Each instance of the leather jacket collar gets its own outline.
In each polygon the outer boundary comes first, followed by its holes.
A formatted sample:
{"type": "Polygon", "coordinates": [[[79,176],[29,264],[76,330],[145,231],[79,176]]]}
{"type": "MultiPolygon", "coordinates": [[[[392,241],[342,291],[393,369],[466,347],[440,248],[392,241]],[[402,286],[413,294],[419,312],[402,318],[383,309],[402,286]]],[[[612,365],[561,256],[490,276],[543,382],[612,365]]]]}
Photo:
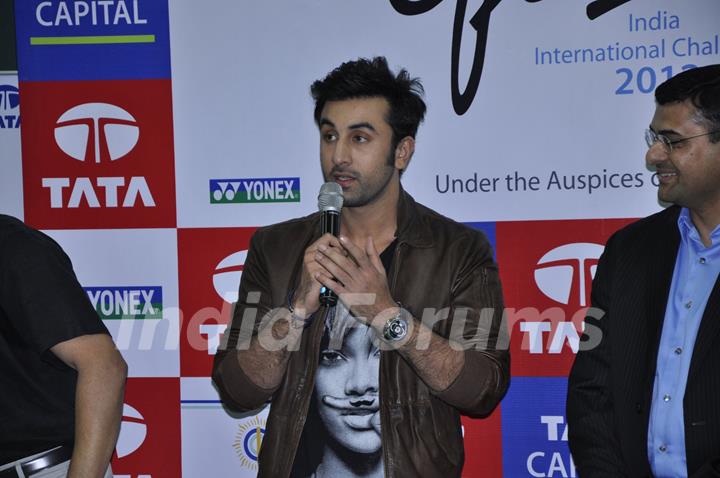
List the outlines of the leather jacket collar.
{"type": "Polygon", "coordinates": [[[420,206],[415,201],[401,186],[399,195],[397,220],[398,222],[397,235],[399,242],[404,242],[414,247],[424,248],[433,246],[433,237],[429,225],[421,220],[420,215],[417,210],[420,206]]]}

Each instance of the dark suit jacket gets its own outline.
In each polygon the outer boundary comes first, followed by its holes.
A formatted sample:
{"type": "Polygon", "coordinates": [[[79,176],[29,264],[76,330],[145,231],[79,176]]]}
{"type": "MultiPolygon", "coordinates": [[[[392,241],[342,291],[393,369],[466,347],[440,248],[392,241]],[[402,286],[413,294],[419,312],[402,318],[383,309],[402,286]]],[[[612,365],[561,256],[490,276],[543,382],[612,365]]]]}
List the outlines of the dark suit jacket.
{"type": "MultiPolygon", "coordinates": [[[[599,345],[589,350],[583,350],[582,344],[569,378],[567,409],[570,447],[580,478],[609,477],[651,477],[647,451],[648,423],[656,365],[657,350],[680,239],[677,221],[680,209],[673,207],[625,227],[611,237],[600,260],[592,288],[592,306],[606,312],[602,319],[587,317],[583,344],[601,331],[602,335],[599,345]]],[[[703,315],[692,357],[684,400],[685,437],[688,472],[690,477],[720,477],[720,331],[720,285],[716,282],[703,315]]]]}

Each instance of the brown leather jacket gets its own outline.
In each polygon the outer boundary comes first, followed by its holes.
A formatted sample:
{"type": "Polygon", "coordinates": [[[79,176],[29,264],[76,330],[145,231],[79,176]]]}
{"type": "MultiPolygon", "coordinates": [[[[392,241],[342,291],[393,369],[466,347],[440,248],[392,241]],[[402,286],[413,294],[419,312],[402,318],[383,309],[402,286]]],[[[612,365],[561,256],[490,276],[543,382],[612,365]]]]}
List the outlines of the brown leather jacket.
{"type": "MultiPolygon", "coordinates": [[[[503,303],[498,273],[490,245],[481,233],[444,217],[417,203],[403,191],[398,206],[398,242],[388,278],[392,295],[419,320],[427,308],[438,310],[449,307],[448,319],[436,322],[432,330],[445,337],[452,336],[466,344],[465,364],[458,378],[444,391],[434,391],[421,381],[410,364],[395,351],[381,352],[379,379],[380,389],[381,433],[386,477],[460,477],[464,459],[460,414],[475,417],[488,416],[498,404],[509,386],[509,357],[506,332],[501,324],[503,303]],[[464,332],[452,329],[453,319],[465,316],[464,332]],[[491,313],[480,314],[481,309],[494,309],[491,313]]],[[[215,357],[213,377],[223,401],[229,408],[244,411],[254,410],[271,400],[271,408],[261,449],[258,477],[282,478],[290,474],[312,395],[324,320],[316,320],[304,331],[299,351],[292,353],[284,380],[276,390],[262,389],[249,380],[240,367],[236,354],[221,350],[215,357]]],[[[249,332],[240,332],[240,323],[247,308],[258,307],[255,328],[269,309],[286,306],[288,293],[298,284],[304,251],[320,234],[319,213],[260,229],[253,236],[240,285],[239,300],[226,338],[229,351],[249,332]],[[251,291],[261,291],[260,304],[248,304],[246,299],[251,291]]],[[[327,310],[317,312],[322,318],[327,310]]]]}

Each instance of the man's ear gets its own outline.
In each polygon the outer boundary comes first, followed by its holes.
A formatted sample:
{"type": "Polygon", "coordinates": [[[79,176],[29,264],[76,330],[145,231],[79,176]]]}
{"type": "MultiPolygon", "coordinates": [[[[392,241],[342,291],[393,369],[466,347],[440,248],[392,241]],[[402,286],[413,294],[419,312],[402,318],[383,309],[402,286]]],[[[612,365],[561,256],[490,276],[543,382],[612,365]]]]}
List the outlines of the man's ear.
{"type": "Polygon", "coordinates": [[[395,149],[394,164],[395,168],[401,171],[406,170],[412,158],[415,147],[415,140],[411,136],[407,136],[400,140],[395,149]]]}

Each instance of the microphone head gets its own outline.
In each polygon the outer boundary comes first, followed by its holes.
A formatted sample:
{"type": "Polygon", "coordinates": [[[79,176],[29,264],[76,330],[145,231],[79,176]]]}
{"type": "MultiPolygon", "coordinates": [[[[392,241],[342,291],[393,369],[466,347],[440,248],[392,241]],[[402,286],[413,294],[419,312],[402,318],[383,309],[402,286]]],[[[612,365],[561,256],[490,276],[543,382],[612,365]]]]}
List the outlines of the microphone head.
{"type": "Polygon", "coordinates": [[[318,209],[321,211],[333,211],[340,212],[343,204],[343,192],[341,186],[335,182],[330,181],[323,184],[320,189],[318,197],[318,209]]]}

